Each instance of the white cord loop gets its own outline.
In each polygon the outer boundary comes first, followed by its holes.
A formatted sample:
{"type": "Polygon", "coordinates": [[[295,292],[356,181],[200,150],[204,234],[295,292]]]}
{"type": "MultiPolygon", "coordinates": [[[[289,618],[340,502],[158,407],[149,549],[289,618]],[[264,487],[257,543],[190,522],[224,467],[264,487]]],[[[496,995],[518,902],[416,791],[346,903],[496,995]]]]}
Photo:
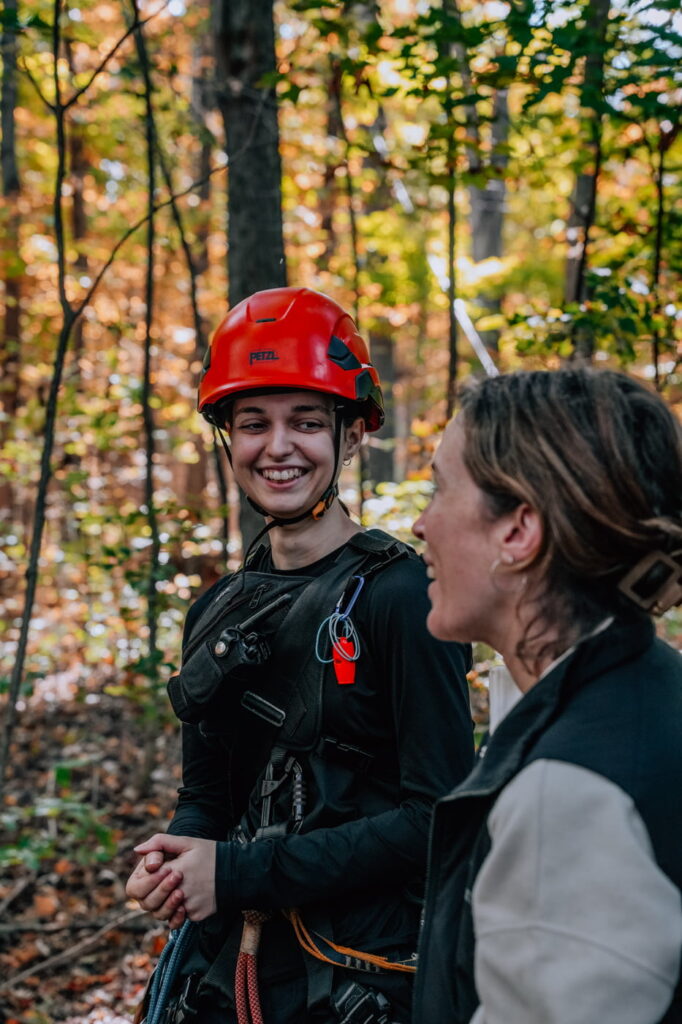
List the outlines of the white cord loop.
{"type": "Polygon", "coordinates": [[[357,580],[357,585],[345,609],[341,611],[348,586],[345,588],[333,612],[321,624],[316,635],[315,652],[317,660],[323,664],[331,663],[334,659],[334,653],[344,661],[357,661],[360,655],[360,640],[354,625],[349,616],[365,583],[364,576],[353,576],[350,581],[357,580]],[[324,657],[322,640],[325,629],[331,643],[332,657],[324,657]]]}

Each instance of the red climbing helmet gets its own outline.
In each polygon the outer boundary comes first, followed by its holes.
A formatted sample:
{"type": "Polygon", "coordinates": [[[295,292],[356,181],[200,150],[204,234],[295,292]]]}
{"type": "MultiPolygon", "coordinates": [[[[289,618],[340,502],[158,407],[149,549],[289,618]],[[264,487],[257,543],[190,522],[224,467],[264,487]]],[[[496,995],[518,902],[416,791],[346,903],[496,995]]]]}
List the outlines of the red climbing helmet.
{"type": "Polygon", "coordinates": [[[310,390],[331,394],[357,406],[359,415],[364,418],[367,431],[378,431],[384,420],[383,401],[378,374],[370,361],[367,347],[350,315],[327,295],[305,288],[283,287],[258,292],[237,304],[217,328],[206,355],[199,388],[198,409],[210,423],[220,422],[222,417],[216,412],[220,403],[243,392],[283,388],[310,390]]]}

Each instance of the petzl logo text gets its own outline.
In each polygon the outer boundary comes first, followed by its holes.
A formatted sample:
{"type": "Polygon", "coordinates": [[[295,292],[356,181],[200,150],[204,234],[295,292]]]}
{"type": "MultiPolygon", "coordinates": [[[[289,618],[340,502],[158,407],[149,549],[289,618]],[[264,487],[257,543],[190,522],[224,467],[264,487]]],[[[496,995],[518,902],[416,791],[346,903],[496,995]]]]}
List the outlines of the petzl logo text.
{"type": "Polygon", "coordinates": [[[250,352],[249,360],[250,364],[260,361],[267,361],[278,360],[279,358],[275,350],[262,350],[258,351],[250,352]]]}

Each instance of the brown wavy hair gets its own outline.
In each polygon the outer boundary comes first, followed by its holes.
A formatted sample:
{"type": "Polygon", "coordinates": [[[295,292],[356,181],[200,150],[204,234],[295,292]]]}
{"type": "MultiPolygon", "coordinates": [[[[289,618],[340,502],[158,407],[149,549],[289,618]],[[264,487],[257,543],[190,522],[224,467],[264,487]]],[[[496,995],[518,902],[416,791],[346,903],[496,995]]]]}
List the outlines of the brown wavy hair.
{"type": "Polygon", "coordinates": [[[533,596],[536,611],[517,652],[524,660],[557,653],[608,615],[629,616],[639,614],[634,604],[617,589],[621,578],[647,553],[659,550],[669,553],[682,548],[682,431],[663,399],[637,381],[619,372],[582,368],[553,371],[520,372],[484,380],[463,391],[461,401],[465,466],[483,493],[490,513],[496,519],[525,501],[540,513],[544,528],[544,543],[529,569],[536,569],[540,584],[533,596]],[[556,641],[542,645],[542,637],[548,624],[559,632],[556,641]]]}

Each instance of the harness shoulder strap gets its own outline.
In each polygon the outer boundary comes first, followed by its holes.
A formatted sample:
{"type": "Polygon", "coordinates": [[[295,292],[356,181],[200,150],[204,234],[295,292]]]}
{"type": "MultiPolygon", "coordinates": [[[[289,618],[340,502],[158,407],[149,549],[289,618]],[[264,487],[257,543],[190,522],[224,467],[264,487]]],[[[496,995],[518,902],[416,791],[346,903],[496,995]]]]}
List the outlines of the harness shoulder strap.
{"type": "Polygon", "coordinates": [[[353,578],[360,575],[366,578],[385,568],[394,561],[407,556],[410,547],[379,531],[354,534],[329,570],[311,581],[283,621],[273,642],[273,662],[277,670],[266,685],[269,693],[262,693],[271,703],[279,704],[284,712],[281,732],[277,738],[278,745],[297,751],[313,749],[319,741],[322,706],[322,686],[326,667],[318,661],[315,652],[315,643],[319,626],[333,611],[346,592],[353,578]]]}

